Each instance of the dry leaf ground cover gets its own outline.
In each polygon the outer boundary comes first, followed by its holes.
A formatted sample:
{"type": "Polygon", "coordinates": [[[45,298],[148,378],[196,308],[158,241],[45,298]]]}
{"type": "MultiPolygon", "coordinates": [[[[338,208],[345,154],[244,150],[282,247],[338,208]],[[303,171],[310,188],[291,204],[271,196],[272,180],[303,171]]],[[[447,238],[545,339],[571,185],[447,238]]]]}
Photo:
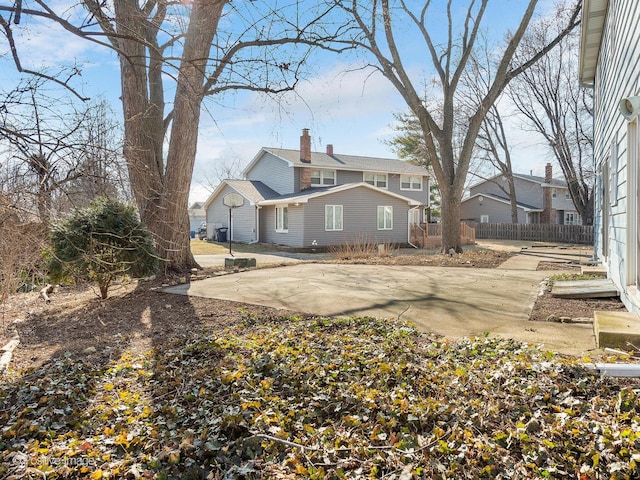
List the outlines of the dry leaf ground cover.
{"type": "MultiPolygon", "coordinates": [[[[481,338],[452,342],[421,333],[406,324],[368,318],[331,319],[279,315],[273,311],[238,308],[226,319],[208,308],[226,309],[212,301],[191,307],[160,293],[137,293],[138,313],[149,312],[151,325],[145,337],[135,333],[137,320],[129,311],[130,333],[102,339],[93,355],[75,351],[54,355],[38,366],[5,376],[0,391],[0,478],[82,478],[399,478],[637,478],[640,473],[640,408],[636,381],[601,379],[579,365],[578,359],[561,358],[509,341],[481,338]],[[162,311],[190,316],[166,335],[155,331],[162,311]],[[144,295],[157,295],[158,301],[147,305],[144,295]],[[206,312],[217,317],[207,322],[206,312]]],[[[97,304],[87,313],[87,320],[106,308],[97,304]]]]}
{"type": "MultiPolygon", "coordinates": [[[[639,384],[634,380],[599,379],[581,365],[582,360],[560,357],[509,341],[481,338],[453,342],[419,332],[408,324],[364,318],[330,320],[217,300],[181,297],[154,292],[144,285],[123,287],[107,303],[96,300],[89,289],[61,289],[50,306],[39,303],[35,293],[12,298],[2,322],[18,314],[21,343],[14,356],[13,370],[3,376],[0,388],[0,478],[249,478],[580,478],[640,478],[639,384]]],[[[479,258],[438,256],[433,259],[468,266],[479,258]]]]}

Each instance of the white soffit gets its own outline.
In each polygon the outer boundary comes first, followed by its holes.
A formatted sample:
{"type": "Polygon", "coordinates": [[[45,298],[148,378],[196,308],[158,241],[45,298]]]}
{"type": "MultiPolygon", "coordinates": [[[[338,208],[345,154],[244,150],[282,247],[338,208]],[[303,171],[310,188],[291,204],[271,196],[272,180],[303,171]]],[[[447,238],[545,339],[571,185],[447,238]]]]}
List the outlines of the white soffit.
{"type": "Polygon", "coordinates": [[[582,86],[592,86],[594,82],[600,47],[609,0],[583,0],[582,13],[582,24],[580,48],[579,81],[582,86]]]}

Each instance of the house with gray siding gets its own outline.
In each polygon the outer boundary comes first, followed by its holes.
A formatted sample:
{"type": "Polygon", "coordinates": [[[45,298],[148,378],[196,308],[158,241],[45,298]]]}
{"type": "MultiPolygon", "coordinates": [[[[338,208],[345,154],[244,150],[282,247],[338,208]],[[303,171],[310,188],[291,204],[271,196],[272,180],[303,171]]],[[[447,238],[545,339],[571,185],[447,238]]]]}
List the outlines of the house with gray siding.
{"type": "Polygon", "coordinates": [[[595,206],[595,255],[606,268],[608,277],[613,280],[627,309],[640,314],[640,220],[640,169],[638,165],[640,158],[640,134],[638,113],[640,106],[640,2],[628,0],[584,0],[582,11],[579,75],[581,86],[594,89],[594,162],[596,167],[595,206]]]}
{"type": "MultiPolygon", "coordinates": [[[[544,177],[517,173],[513,173],[518,215],[518,223],[535,224],[539,223],[562,224],[582,224],[581,219],[571,198],[566,181],[554,178],[551,164],[546,164],[544,177]]],[[[475,221],[479,223],[511,223],[511,205],[508,186],[504,173],[470,186],[470,195],[461,202],[461,219],[475,221]]]]}
{"type": "Polygon", "coordinates": [[[243,171],[243,180],[224,180],[205,203],[208,237],[213,239],[217,228],[230,228],[231,240],[239,242],[263,242],[302,248],[323,247],[366,240],[377,243],[410,244],[410,225],[425,223],[429,201],[429,175],[425,168],[399,160],[339,154],[329,144],[325,152],[312,152],[309,131],[303,128],[299,149],[262,148],[243,171]],[[245,200],[241,207],[231,209],[224,205],[224,197],[230,193],[240,194],[245,200]]]}

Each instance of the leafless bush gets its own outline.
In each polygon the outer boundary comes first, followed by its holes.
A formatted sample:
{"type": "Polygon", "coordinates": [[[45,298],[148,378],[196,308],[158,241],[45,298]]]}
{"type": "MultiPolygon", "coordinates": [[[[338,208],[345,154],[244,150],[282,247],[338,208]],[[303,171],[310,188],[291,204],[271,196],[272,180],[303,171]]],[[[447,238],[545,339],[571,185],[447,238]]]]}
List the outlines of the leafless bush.
{"type": "Polygon", "coordinates": [[[381,243],[374,238],[365,235],[361,235],[356,237],[353,241],[348,240],[343,243],[329,247],[328,251],[334,258],[342,260],[365,259],[376,257],[389,257],[393,255],[396,249],[391,243],[387,242],[381,243]]]}
{"type": "MultiPolygon", "coordinates": [[[[2,305],[9,296],[17,291],[22,284],[36,284],[45,273],[41,271],[42,257],[42,252],[45,248],[47,243],[47,231],[43,224],[30,221],[21,214],[20,210],[10,203],[7,198],[0,195],[0,305],[2,305]]],[[[2,314],[1,333],[6,333],[6,326],[4,316],[2,314]]]]}

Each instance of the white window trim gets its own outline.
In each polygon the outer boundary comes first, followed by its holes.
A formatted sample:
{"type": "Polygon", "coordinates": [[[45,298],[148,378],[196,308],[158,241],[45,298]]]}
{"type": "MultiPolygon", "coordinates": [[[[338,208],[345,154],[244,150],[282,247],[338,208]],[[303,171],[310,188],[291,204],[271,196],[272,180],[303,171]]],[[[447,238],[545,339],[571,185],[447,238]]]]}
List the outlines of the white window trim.
{"type": "Polygon", "coordinates": [[[344,219],[343,212],[344,210],[343,205],[325,205],[325,231],[343,231],[344,223],[344,219]],[[333,210],[333,228],[327,228],[327,209],[330,208],[333,210]],[[340,215],[340,222],[341,228],[335,228],[336,224],[336,216],[335,212],[337,207],[339,207],[340,215]]]}
{"type": "Polygon", "coordinates": [[[564,214],[564,224],[567,225],[581,225],[582,223],[580,216],[578,212],[570,211],[565,211],[564,214]],[[573,221],[569,222],[568,221],[568,217],[571,216],[573,221]]]}
{"type": "Polygon", "coordinates": [[[423,189],[423,177],[420,175],[400,175],[400,190],[407,191],[422,191],[423,189]],[[418,188],[412,188],[413,182],[410,180],[415,177],[420,179],[420,187],[418,188]],[[409,180],[410,188],[406,188],[402,187],[403,182],[403,178],[408,178],[409,180]]]}
{"type": "Polygon", "coordinates": [[[393,230],[393,206],[385,205],[387,206],[377,206],[377,213],[376,220],[377,230],[393,230]],[[390,224],[387,228],[385,220],[384,213],[386,208],[390,209],[390,224]],[[380,215],[382,211],[383,218],[383,227],[380,227],[380,215]]]}
{"type": "Polygon", "coordinates": [[[363,172],[363,182],[368,183],[378,188],[384,189],[388,189],[388,174],[383,173],[367,172],[363,172]],[[379,176],[380,177],[384,177],[385,186],[380,188],[377,184],[379,176]],[[366,179],[366,175],[372,175],[373,177],[373,184],[369,183],[366,179]]]}
{"type": "Polygon", "coordinates": [[[311,172],[311,187],[315,188],[331,186],[336,186],[337,174],[336,170],[324,169],[313,169],[311,172]],[[333,172],[333,184],[325,184],[324,182],[325,176],[325,172],[333,172]],[[320,176],[320,183],[313,183],[313,172],[315,171],[319,172],[320,176]]]}
{"type": "Polygon", "coordinates": [[[489,215],[483,214],[484,215],[480,215],[480,223],[489,223],[489,215]]]}
{"type": "MultiPolygon", "coordinates": [[[[275,219],[276,224],[275,229],[276,233],[288,233],[288,205],[282,205],[278,206],[277,204],[276,208],[275,219]],[[286,228],[278,228],[278,221],[279,217],[278,212],[280,210],[285,210],[283,209],[287,209],[287,223],[286,228]]],[[[284,222],[284,217],[282,217],[282,218],[284,222]]]]}

